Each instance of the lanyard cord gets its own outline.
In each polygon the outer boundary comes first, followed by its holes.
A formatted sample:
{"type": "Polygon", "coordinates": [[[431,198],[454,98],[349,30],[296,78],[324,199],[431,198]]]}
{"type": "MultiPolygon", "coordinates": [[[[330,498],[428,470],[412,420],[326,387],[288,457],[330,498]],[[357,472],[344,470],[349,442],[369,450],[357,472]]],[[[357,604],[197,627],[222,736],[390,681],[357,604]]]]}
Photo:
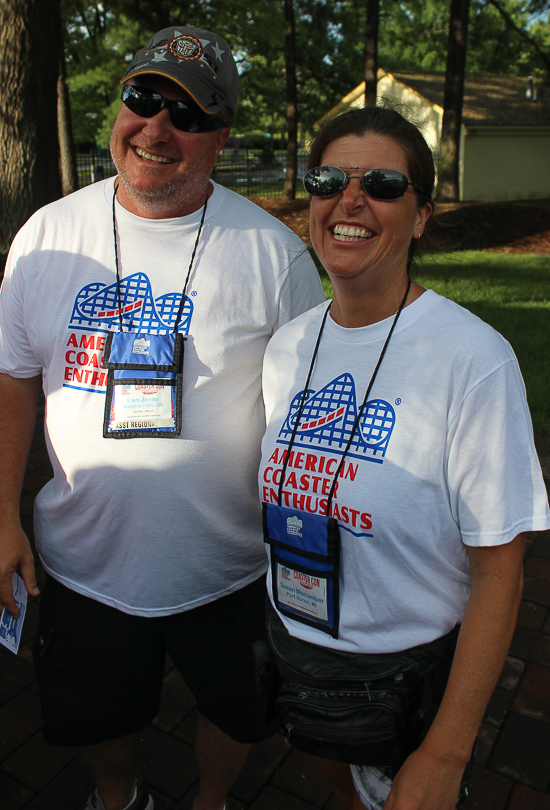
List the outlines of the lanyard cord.
{"type": "MultiPolygon", "coordinates": [[[[342,468],[346,455],[350,448],[370,393],[388,346],[398,320],[404,307],[411,288],[411,282],[409,278],[406,292],[397,311],[368,385],[364,398],[353,425],[350,435],[334,477],[327,501],[326,516],[330,517],[330,508],[338,477],[342,468]]],[[[332,302],[331,302],[324,313],[312,358],[306,382],[297,414],[295,423],[289,443],[281,474],[278,492],[278,506],[281,506],[284,479],[295,437],[305,401],[308,388],[325,324],[332,302]]]]}
{"type": "Polygon", "coordinates": [[[114,187],[112,206],[113,230],[114,246],[114,250],[116,273],[118,305],[119,325],[119,331],[123,332],[122,314],[121,281],[119,271],[118,246],[116,224],[115,203],[118,186],[118,182],[115,182],[114,187]]]}
{"type": "Polygon", "coordinates": [[[187,274],[185,281],[179,306],[174,326],[173,333],[176,333],[181,315],[184,307],[185,295],[198,245],[205,218],[208,199],[208,194],[204,203],[204,204],[200,223],[187,274]]]}
{"type": "Polygon", "coordinates": [[[386,339],[377,363],[368,386],[361,406],[359,410],[340,462],[336,471],[330,491],[327,503],[327,517],[330,513],[330,507],[332,500],[338,477],[343,466],[346,454],[351,446],[353,438],[357,429],[371,390],[385,354],[396,325],[403,309],[409,294],[411,286],[411,281],[409,277],[407,289],[403,299],[394,318],[392,325],[386,339]]]}
{"type": "MultiPolygon", "coordinates": [[[[114,250],[116,273],[118,304],[118,309],[120,332],[123,332],[122,313],[121,281],[119,269],[118,246],[115,207],[115,201],[117,197],[118,182],[115,182],[112,204],[114,250]]],[[[179,306],[174,325],[173,333],[177,332],[179,322],[183,309],[185,299],[185,295],[198,245],[205,218],[208,199],[208,194],[204,203],[199,227],[182,293],[179,306]]]]}
{"type": "Polygon", "coordinates": [[[332,304],[331,300],[324,314],[314,350],[300,404],[298,410],[294,426],[282,469],[278,492],[278,506],[281,506],[283,486],[284,479],[290,455],[291,450],[295,437],[305,401],[307,392],[312,374],[315,361],[326,320],[332,304]]]}

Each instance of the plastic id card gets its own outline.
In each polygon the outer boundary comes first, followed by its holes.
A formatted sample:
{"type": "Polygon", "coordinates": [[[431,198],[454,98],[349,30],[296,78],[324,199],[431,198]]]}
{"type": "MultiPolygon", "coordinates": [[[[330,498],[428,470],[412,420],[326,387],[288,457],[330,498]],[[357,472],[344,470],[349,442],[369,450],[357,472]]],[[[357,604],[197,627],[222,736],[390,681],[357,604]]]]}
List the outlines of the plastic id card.
{"type": "Polygon", "coordinates": [[[273,595],[276,607],[283,615],[323,631],[334,637],[338,638],[339,606],[339,569],[340,541],[337,521],[333,518],[275,505],[263,503],[264,540],[270,547],[271,569],[273,595]]]}
{"type": "Polygon", "coordinates": [[[108,371],[103,434],[104,438],[174,438],[180,435],[181,429],[183,346],[182,334],[155,335],[147,333],[118,332],[109,334],[106,343],[103,365],[108,371]]]}
{"type": "Polygon", "coordinates": [[[4,608],[1,613],[0,618],[0,643],[12,652],[16,654],[18,652],[26,610],[27,600],[27,593],[22,578],[16,573],[12,573],[12,581],[13,593],[16,604],[20,611],[20,616],[17,618],[12,615],[4,608]]]}

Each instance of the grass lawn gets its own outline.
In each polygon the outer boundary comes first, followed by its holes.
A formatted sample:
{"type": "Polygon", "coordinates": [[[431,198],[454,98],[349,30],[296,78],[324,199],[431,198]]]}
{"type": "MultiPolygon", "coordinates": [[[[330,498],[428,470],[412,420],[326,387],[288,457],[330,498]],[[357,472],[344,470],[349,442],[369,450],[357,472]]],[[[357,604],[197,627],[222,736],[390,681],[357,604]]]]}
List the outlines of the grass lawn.
{"type": "MultiPolygon", "coordinates": [[[[550,257],[535,255],[504,254],[480,251],[468,251],[437,257],[424,263],[413,275],[415,281],[459,303],[490,324],[510,342],[518,358],[526,386],[535,432],[550,434],[550,257]]],[[[332,293],[330,279],[321,271],[325,293],[329,298],[332,293]]]]}

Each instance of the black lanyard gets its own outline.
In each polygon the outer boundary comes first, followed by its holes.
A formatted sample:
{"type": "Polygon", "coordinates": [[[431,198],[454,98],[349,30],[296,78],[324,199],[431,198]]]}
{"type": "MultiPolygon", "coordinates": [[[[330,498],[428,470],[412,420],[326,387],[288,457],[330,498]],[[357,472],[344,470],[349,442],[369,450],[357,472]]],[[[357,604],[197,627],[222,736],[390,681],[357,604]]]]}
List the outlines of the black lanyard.
{"type": "MultiPolygon", "coordinates": [[[[118,183],[115,182],[112,206],[113,227],[114,249],[116,274],[119,322],[120,330],[118,331],[123,332],[122,313],[121,282],[119,268],[118,247],[116,221],[115,206],[115,202],[117,195],[118,183]]],[[[176,333],[183,309],[185,299],[185,295],[198,245],[204,222],[208,199],[208,193],[203,206],[200,223],[196,239],[183,289],[179,306],[174,326],[173,333],[176,333]]]]}
{"type": "MultiPolygon", "coordinates": [[[[326,516],[330,517],[330,508],[338,477],[342,468],[346,455],[350,448],[370,393],[394,330],[405,304],[411,287],[411,282],[409,278],[406,292],[396,313],[367,388],[363,401],[355,420],[347,443],[342,454],[342,458],[336,470],[327,501],[326,516]]],[[[278,491],[278,506],[281,506],[284,479],[292,448],[299,424],[309,385],[327,317],[333,302],[330,302],[323,316],[303,392],[282,470],[278,491]]]]}

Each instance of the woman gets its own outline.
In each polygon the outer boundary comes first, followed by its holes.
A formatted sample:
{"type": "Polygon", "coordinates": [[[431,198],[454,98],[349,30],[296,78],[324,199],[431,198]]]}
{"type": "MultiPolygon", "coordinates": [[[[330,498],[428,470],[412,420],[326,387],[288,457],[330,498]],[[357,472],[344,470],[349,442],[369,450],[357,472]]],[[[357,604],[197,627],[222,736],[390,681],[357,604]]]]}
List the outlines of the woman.
{"type": "MultiPolygon", "coordinates": [[[[395,810],[452,810],[465,796],[464,770],[471,760],[478,727],[508,650],[521,597],[525,533],[550,527],[546,494],[535,452],[523,384],[511,347],[500,335],[466,310],[409,280],[409,266],[433,214],[434,165],[431,153],[419,130],[395,111],[381,107],[347,112],[322,128],[313,143],[305,186],[311,197],[310,229],[313,247],[332,281],[334,294],[329,313],[325,303],[284,326],[271,341],[264,361],[264,394],[268,424],[260,473],[266,539],[269,544],[271,601],[276,609],[269,628],[284,675],[306,672],[294,703],[306,705],[314,676],[322,671],[330,686],[332,672],[364,668],[363,683],[373,688],[371,663],[405,661],[394,680],[396,689],[416,666],[416,697],[404,700],[406,721],[396,721],[396,740],[355,751],[348,738],[327,760],[327,746],[294,736],[295,743],[315,755],[343,807],[395,810]]],[[[330,693],[331,701],[355,694],[357,677],[347,692],[341,685],[330,693]]],[[[369,691],[367,709],[376,703],[369,691]]],[[[285,724],[293,740],[293,722],[285,724]]]]}

